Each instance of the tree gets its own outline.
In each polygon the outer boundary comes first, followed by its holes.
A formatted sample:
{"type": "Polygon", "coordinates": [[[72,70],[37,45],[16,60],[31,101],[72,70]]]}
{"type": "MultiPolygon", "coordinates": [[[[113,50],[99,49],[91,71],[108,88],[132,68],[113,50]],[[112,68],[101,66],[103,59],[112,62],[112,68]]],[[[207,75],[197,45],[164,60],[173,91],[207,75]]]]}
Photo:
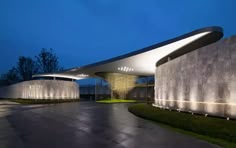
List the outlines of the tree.
{"type": "Polygon", "coordinates": [[[18,73],[17,69],[15,67],[11,68],[7,73],[1,75],[1,80],[3,84],[4,82],[4,85],[8,85],[16,83],[20,81],[21,81],[21,80],[18,73]]]}
{"type": "Polygon", "coordinates": [[[25,80],[29,80],[33,77],[31,76],[36,73],[38,69],[36,64],[34,60],[33,60],[29,57],[20,56],[17,64],[17,70],[22,80],[27,81],[25,80]]]}
{"type": "Polygon", "coordinates": [[[8,85],[16,83],[22,81],[29,80],[33,77],[31,76],[37,73],[37,72],[46,73],[51,73],[56,72],[63,69],[59,66],[59,64],[58,59],[55,53],[53,53],[53,49],[46,50],[48,49],[43,48],[39,54],[38,56],[35,56],[35,60],[29,57],[20,56],[17,63],[16,67],[14,67],[11,69],[6,73],[1,75],[0,80],[0,85],[8,85]]]}
{"type": "Polygon", "coordinates": [[[48,50],[44,48],[43,48],[38,56],[35,56],[37,65],[38,65],[39,71],[39,72],[44,73],[51,73],[56,72],[62,69],[59,65],[58,58],[55,53],[54,53],[52,48],[51,48],[48,50]]]}

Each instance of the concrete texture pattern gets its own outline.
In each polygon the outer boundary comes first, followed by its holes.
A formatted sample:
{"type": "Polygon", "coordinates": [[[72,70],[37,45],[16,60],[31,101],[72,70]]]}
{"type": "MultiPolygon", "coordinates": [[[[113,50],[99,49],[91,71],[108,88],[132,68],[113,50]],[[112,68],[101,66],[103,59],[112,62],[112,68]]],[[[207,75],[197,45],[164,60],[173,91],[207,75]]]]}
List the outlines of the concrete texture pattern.
{"type": "Polygon", "coordinates": [[[77,83],[69,81],[51,80],[32,80],[30,81],[26,81],[12,85],[5,87],[0,88],[0,98],[14,98],[33,99],[79,99],[79,87],[77,83]]]}
{"type": "Polygon", "coordinates": [[[154,87],[152,86],[147,86],[139,87],[137,86],[135,87],[128,92],[127,97],[128,98],[136,99],[140,100],[139,99],[141,100],[144,99],[148,99],[153,101],[154,95],[154,87]]]}
{"type": "Polygon", "coordinates": [[[236,118],[236,35],[201,48],[192,52],[186,54],[161,65],[156,68],[155,79],[155,101],[154,106],[177,109],[186,111],[190,111],[213,115],[218,116],[236,118]]]}

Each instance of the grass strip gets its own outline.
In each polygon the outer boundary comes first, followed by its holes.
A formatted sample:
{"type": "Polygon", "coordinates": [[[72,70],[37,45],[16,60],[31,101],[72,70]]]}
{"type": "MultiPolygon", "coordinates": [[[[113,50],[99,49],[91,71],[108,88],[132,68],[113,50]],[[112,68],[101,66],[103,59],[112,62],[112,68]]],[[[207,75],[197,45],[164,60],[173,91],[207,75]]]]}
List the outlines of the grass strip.
{"type": "Polygon", "coordinates": [[[10,101],[22,104],[51,104],[60,103],[73,102],[77,102],[80,100],[78,99],[7,99],[10,101]]]}
{"type": "Polygon", "coordinates": [[[129,106],[128,110],[132,113],[140,117],[159,123],[163,126],[164,125],[182,133],[189,134],[193,136],[207,141],[216,144],[220,145],[224,147],[236,147],[236,121],[234,120],[229,120],[213,117],[205,117],[201,115],[192,115],[188,113],[179,112],[160,109],[144,103],[140,103],[138,104],[134,104],[130,106],[129,106]]]}
{"type": "Polygon", "coordinates": [[[117,103],[133,103],[138,101],[136,100],[122,99],[118,99],[111,98],[111,99],[99,100],[95,101],[98,103],[104,103],[108,104],[117,103]]]}

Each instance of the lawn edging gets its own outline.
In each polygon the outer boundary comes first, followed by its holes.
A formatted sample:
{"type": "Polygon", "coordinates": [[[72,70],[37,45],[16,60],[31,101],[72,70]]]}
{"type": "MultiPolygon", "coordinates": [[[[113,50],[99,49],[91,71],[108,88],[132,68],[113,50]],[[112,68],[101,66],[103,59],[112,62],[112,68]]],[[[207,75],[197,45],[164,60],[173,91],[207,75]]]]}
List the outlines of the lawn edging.
{"type": "Polygon", "coordinates": [[[118,103],[134,103],[138,101],[136,100],[126,99],[122,99],[108,98],[110,99],[98,100],[95,102],[100,103],[109,104],[118,103]]]}
{"type": "Polygon", "coordinates": [[[62,103],[73,102],[77,102],[80,100],[78,99],[7,99],[7,100],[18,103],[23,104],[51,104],[62,103]]]}
{"type": "Polygon", "coordinates": [[[224,147],[236,147],[236,121],[229,120],[212,117],[206,117],[198,115],[193,115],[186,113],[180,113],[175,111],[171,111],[162,109],[143,103],[136,103],[138,104],[133,104],[129,106],[128,110],[135,115],[143,118],[149,120],[153,121],[159,124],[163,125],[168,128],[170,128],[182,133],[189,134],[193,136],[207,141],[213,143],[220,145],[224,147]]]}

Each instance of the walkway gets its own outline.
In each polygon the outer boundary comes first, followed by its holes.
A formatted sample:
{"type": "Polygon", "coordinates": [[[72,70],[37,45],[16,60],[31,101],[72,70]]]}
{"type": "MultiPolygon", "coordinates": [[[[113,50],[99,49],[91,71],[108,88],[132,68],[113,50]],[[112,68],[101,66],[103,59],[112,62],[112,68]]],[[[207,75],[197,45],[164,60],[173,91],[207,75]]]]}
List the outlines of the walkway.
{"type": "MultiPolygon", "coordinates": [[[[4,116],[0,117],[0,147],[35,148],[79,148],[77,147],[86,148],[155,148],[159,147],[162,148],[171,148],[175,147],[186,148],[192,147],[200,148],[218,147],[209,143],[165,129],[149,121],[144,120],[135,116],[127,111],[128,104],[99,104],[88,102],[79,102],[77,103],[67,103],[54,105],[28,106],[24,106],[14,105],[10,107],[8,113],[4,116]]],[[[0,103],[0,109],[5,105],[0,103]]]]}

